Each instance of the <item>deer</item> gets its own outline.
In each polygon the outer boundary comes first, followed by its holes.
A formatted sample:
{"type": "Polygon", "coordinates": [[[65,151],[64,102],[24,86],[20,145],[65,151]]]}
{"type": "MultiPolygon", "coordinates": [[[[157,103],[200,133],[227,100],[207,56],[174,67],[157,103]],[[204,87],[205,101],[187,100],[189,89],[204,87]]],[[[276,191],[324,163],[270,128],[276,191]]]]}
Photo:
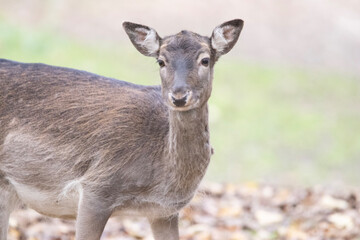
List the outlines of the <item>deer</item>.
{"type": "Polygon", "coordinates": [[[214,65],[221,56],[229,52],[237,41],[243,26],[243,20],[235,19],[217,26],[210,37],[184,30],[176,34],[161,38],[155,30],[147,26],[125,21],[122,26],[135,48],[143,55],[156,58],[159,68],[161,86],[145,86],[101,76],[84,71],[35,63],[22,63],[0,58],[0,240],[6,240],[10,213],[23,204],[46,216],[69,219],[75,219],[75,240],[99,240],[109,218],[113,216],[141,216],[147,218],[155,240],[179,240],[179,211],[187,205],[193,197],[207,169],[212,153],[212,148],[209,142],[208,101],[211,95],[214,65]]]}

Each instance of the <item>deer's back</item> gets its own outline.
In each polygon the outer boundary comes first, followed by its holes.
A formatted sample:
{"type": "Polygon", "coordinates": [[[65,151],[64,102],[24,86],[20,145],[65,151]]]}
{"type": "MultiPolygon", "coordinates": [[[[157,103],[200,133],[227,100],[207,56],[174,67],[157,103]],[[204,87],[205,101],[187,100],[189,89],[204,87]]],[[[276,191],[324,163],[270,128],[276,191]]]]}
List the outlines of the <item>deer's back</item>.
{"type": "Polygon", "coordinates": [[[0,59],[0,172],[15,182],[22,183],[43,190],[63,188],[65,183],[86,178],[88,185],[104,184],[117,185],[117,191],[137,190],[137,188],[143,188],[154,178],[152,171],[155,159],[161,158],[164,147],[164,139],[168,131],[167,110],[162,101],[159,87],[145,87],[103,77],[82,71],[39,64],[24,64],[0,59]],[[117,179],[108,178],[117,175],[117,179]],[[121,171],[126,168],[126,172],[121,171]]]}

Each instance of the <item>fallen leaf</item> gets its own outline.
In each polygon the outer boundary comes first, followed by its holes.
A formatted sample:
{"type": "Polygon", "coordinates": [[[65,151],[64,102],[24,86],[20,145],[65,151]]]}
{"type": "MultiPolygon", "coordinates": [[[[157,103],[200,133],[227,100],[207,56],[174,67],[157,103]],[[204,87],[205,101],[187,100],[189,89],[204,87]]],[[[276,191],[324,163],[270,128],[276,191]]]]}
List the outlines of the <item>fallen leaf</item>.
{"type": "Polygon", "coordinates": [[[334,213],[328,217],[328,221],[334,224],[336,227],[341,229],[344,228],[348,230],[350,230],[354,228],[354,223],[353,219],[349,216],[345,214],[341,213],[334,213]]]}
{"type": "Polygon", "coordinates": [[[264,210],[256,210],[255,214],[255,218],[257,221],[261,226],[265,226],[281,222],[284,218],[282,214],[279,213],[274,211],[264,210]]]}
{"type": "Polygon", "coordinates": [[[343,200],[335,198],[329,195],[324,195],[320,200],[319,204],[323,207],[329,209],[339,209],[343,210],[348,208],[349,206],[347,202],[343,200]]]}

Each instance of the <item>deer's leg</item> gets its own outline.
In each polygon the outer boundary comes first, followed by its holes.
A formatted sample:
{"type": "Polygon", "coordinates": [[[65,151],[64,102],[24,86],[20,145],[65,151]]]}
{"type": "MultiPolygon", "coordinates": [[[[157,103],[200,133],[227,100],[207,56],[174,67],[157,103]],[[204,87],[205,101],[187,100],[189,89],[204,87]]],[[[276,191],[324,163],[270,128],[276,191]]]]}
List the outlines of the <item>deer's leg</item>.
{"type": "Polygon", "coordinates": [[[172,216],[167,218],[151,219],[149,220],[151,225],[151,227],[154,237],[155,240],[179,240],[178,219],[178,214],[176,214],[172,216]]]}
{"type": "Polygon", "coordinates": [[[8,193],[7,194],[6,190],[1,187],[0,188],[0,240],[5,240],[7,239],[8,225],[9,218],[11,210],[9,205],[10,205],[7,197],[8,193]]]}
{"type": "Polygon", "coordinates": [[[1,175],[1,172],[0,175],[0,240],[7,240],[8,225],[10,213],[12,212],[15,207],[18,200],[15,190],[12,187],[1,175]]]}
{"type": "Polygon", "coordinates": [[[101,199],[97,199],[88,195],[84,193],[80,200],[77,218],[76,225],[76,240],[99,240],[101,236],[105,226],[108,220],[112,213],[108,205],[104,203],[101,199]]]}

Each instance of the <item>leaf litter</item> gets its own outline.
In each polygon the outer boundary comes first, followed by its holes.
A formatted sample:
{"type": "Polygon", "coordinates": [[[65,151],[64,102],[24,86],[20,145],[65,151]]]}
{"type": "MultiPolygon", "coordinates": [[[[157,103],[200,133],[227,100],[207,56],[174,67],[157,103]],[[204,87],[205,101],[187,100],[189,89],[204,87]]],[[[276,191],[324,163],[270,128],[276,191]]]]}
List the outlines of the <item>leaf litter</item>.
{"type": "MultiPolygon", "coordinates": [[[[285,240],[360,240],[360,189],[334,189],[323,187],[302,188],[273,186],[268,184],[259,184],[252,181],[241,185],[216,183],[210,184],[205,184],[187,207],[180,212],[180,240],[270,240],[274,239],[285,240]]],[[[41,215],[32,210],[23,207],[12,214],[10,219],[8,240],[75,240],[75,221],[50,218],[41,215]]],[[[153,240],[150,227],[145,218],[116,217],[109,219],[101,239],[113,240],[117,239],[128,240],[153,240]]]]}

